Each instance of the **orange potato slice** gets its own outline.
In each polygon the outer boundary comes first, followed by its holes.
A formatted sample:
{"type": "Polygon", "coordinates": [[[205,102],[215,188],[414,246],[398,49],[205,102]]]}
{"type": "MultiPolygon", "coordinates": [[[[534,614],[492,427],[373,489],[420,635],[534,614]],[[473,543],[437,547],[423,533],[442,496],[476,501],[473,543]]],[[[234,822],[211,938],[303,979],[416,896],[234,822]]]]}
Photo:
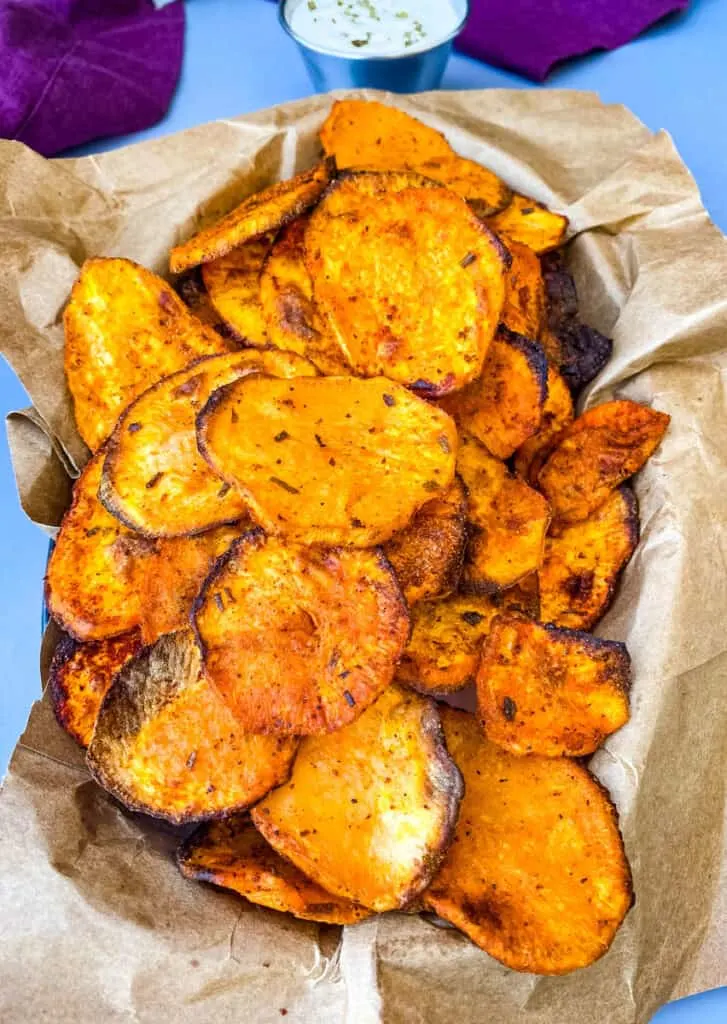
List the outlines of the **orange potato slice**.
{"type": "Polygon", "coordinates": [[[170,268],[173,273],[180,273],[198,264],[207,263],[226,255],[232,250],[251,240],[282,227],[316,203],[335,174],[335,165],[332,159],[326,159],[309,170],[305,170],[291,179],[277,183],[248,197],[223,218],[204,229],[185,242],[173,248],[170,253],[170,268]]]}
{"type": "Polygon", "coordinates": [[[165,635],[152,646],[145,648],[118,673],[103,702],[86,760],[95,779],[129,808],[177,824],[212,819],[245,809],[287,778],[296,749],[296,742],[287,738],[246,734],[201,670],[199,651],[190,630],[165,635]]]}
{"type": "Polygon", "coordinates": [[[488,351],[480,377],[461,391],[442,400],[442,407],[452,415],[463,430],[475,436],[492,454],[501,459],[509,458],[515,450],[536,432],[540,424],[547,395],[547,362],[544,352],[538,344],[501,326],[488,351]]]}
{"type": "Polygon", "coordinates": [[[532,485],[536,486],[538,474],[556,439],[561,433],[574,420],[574,408],[570,391],[563,377],[553,365],[549,363],[547,373],[547,395],[540,423],[536,432],[518,447],[514,460],[514,467],[519,476],[532,485]]]}
{"type": "Polygon", "coordinates": [[[613,599],[621,571],[632,555],[639,540],[639,520],[636,499],[630,488],[624,486],[613,492],[602,506],[587,519],[572,525],[553,524],[546,540],[543,561],[538,573],[541,608],[540,616],[543,622],[573,629],[591,629],[605,612],[613,599]]]}
{"type": "Polygon", "coordinates": [[[500,316],[505,296],[505,252],[459,196],[426,180],[416,182],[409,174],[385,173],[350,173],[336,181],[312,215],[306,233],[306,263],[312,279],[316,302],[331,334],[336,338],[353,370],[365,376],[383,375],[407,385],[428,398],[447,394],[477,377],[500,316]]]}
{"type": "Polygon", "coordinates": [[[85,748],[89,745],[102,701],[116,674],[141,648],[141,638],[137,629],[129,633],[110,639],[81,644],[66,635],[61,640],[55,650],[49,671],[48,686],[52,705],[57,721],[75,741],[85,748]]]}
{"type": "Polygon", "coordinates": [[[181,846],[177,858],[179,868],[186,878],[211,883],[235,892],[250,902],[276,911],[289,913],[300,919],[339,925],[352,924],[371,916],[371,911],[347,899],[331,894],[310,879],[293,864],[281,857],[265,840],[245,816],[200,825],[181,846]]]}
{"type": "Polygon", "coordinates": [[[106,448],[100,496],[108,510],[131,529],[150,537],[176,537],[196,533],[240,519],[248,511],[245,499],[214,472],[197,450],[196,417],[215,389],[253,373],[259,372],[284,378],[317,374],[313,365],[298,355],[271,350],[248,349],[198,361],[184,370],[165,378],[140,395],[122,414],[106,448]]]}
{"type": "Polygon", "coordinates": [[[299,353],[307,358],[325,375],[346,375],[352,371],[336,339],[329,332],[316,306],[311,279],[305,264],[305,234],[309,217],[304,216],[294,221],[281,231],[264,264],[260,280],[260,302],[269,340],[275,347],[299,353]]]}
{"type": "Polygon", "coordinates": [[[540,567],[542,561],[545,536],[550,520],[549,506],[544,497],[510,473],[504,463],[496,459],[475,438],[465,435],[461,439],[456,468],[467,489],[470,536],[461,585],[467,592],[486,593],[510,587],[540,567]]]}
{"type": "Polygon", "coordinates": [[[568,226],[568,218],[550,210],[543,204],[527,196],[514,194],[509,205],[493,216],[486,218],[486,222],[491,229],[508,243],[514,241],[525,245],[538,254],[544,253],[563,244],[568,226]]]}
{"type": "Polygon", "coordinates": [[[504,614],[495,619],[485,640],[476,679],[479,715],[488,739],[513,754],[582,757],[593,753],[606,738],[625,724],[629,717],[630,660],[624,644],[597,638],[584,632],[545,626],[514,614],[504,614]]]}
{"type": "Polygon", "coordinates": [[[512,260],[507,276],[507,286],[505,303],[502,314],[502,321],[509,330],[534,340],[538,340],[545,321],[546,304],[545,287],[540,262],[536,253],[527,246],[510,239],[507,244],[512,260]]]}
{"type": "Polygon", "coordinates": [[[207,674],[230,706],[239,722],[248,730],[298,736],[334,730],[355,719],[389,684],[408,636],[409,616],[392,569],[378,550],[302,548],[265,537],[261,530],[252,530],[237,541],[208,578],[196,606],[194,620],[207,674]]]}
{"type": "Polygon", "coordinates": [[[82,438],[92,451],[97,450],[111,432],[120,413],[136,396],[162,377],[181,369],[199,357],[226,352],[231,346],[218,333],[193,315],[168,283],[150,271],[127,259],[94,258],[85,261],[64,313],[65,345],[64,354],[66,379],[73,399],[76,423],[82,438]]]}
{"type": "Polygon", "coordinates": [[[98,640],[131,631],[140,624],[142,615],[138,589],[143,563],[154,550],[154,543],[130,531],[105,509],[98,497],[105,452],[102,448],[89,462],[74,486],[72,503],[64,517],[46,570],[45,593],[49,613],[64,630],[79,641],[98,640]]]}
{"type": "Polygon", "coordinates": [[[457,588],[462,568],[466,539],[466,495],[461,481],[456,478],[452,484],[440,495],[423,505],[405,528],[393,536],[384,546],[384,552],[394,570],[405,598],[410,606],[419,601],[445,596],[457,588]]]}
{"type": "Polygon", "coordinates": [[[245,343],[257,347],[266,346],[269,342],[261,304],[261,274],[263,265],[272,245],[273,235],[269,233],[245,243],[226,254],[202,266],[201,273],[210,301],[218,315],[233,333],[245,343]]]}
{"type": "Polygon", "coordinates": [[[289,780],[253,808],[252,821],[271,845],[326,890],[380,912],[404,907],[424,889],[433,875],[452,836],[461,794],[461,779],[444,746],[438,715],[433,701],[392,685],[353,723],[329,735],[303,739],[289,780]]]}
{"type": "Polygon", "coordinates": [[[628,400],[619,400],[600,405],[581,415],[562,432],[538,475],[538,484],[550,501],[554,517],[564,522],[576,522],[584,520],[600,507],[616,487],[643,467],[661,442],[670,420],[668,415],[628,400]]]}
{"type": "Polygon", "coordinates": [[[365,547],[384,542],[407,524],[417,509],[453,482],[457,437],[452,419],[394,382],[381,378],[364,380],[344,377],[302,378],[284,381],[258,375],[234,383],[214,393],[198,418],[198,445],[213,469],[245,497],[257,521],[267,530],[301,542],[365,547]]]}
{"type": "Polygon", "coordinates": [[[474,716],[445,706],[440,712],[448,749],[464,776],[465,790],[454,839],[438,873],[422,897],[422,904],[464,932],[473,942],[511,969],[546,975],[564,974],[592,963],[606,952],[632,903],[631,876],[618,826],[617,813],[604,787],[579,763],[566,758],[520,757],[507,753],[483,737],[474,716]]]}

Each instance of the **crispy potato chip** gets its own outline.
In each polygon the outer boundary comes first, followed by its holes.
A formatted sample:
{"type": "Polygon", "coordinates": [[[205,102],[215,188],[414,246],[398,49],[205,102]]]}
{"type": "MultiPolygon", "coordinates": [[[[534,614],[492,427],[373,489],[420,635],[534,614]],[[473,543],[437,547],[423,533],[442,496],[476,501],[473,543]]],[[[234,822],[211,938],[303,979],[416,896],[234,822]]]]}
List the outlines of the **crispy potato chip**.
{"type": "Polygon", "coordinates": [[[260,291],[260,278],[263,265],[272,245],[273,235],[269,233],[249,241],[221,257],[203,265],[201,269],[201,276],[214,309],[235,336],[240,337],[246,344],[258,347],[267,345],[269,340],[262,310],[260,291]]]}
{"type": "Polygon", "coordinates": [[[380,912],[404,907],[423,890],[433,875],[451,838],[462,793],[460,775],[446,752],[435,704],[430,700],[392,685],[353,723],[330,735],[303,739],[289,782],[265,798],[251,813],[255,825],[274,848],[327,890],[380,912]]]}
{"type": "Polygon", "coordinates": [[[214,393],[198,418],[198,447],[213,469],[245,497],[257,520],[268,532],[281,533],[305,543],[342,544],[363,547],[382,543],[405,526],[418,508],[453,482],[457,437],[453,420],[396,383],[382,378],[364,380],[340,377],[298,379],[285,381],[259,375],[240,380],[214,393]]]}
{"type": "Polygon", "coordinates": [[[347,899],[331,894],[310,879],[273,849],[245,816],[200,825],[179,849],[177,860],[182,874],[189,879],[208,882],[233,891],[255,904],[281,912],[287,912],[300,919],[339,925],[352,924],[371,916],[371,911],[347,899]]]}
{"type": "Polygon", "coordinates": [[[546,307],[545,288],[539,259],[535,252],[526,246],[510,239],[507,246],[512,260],[507,276],[506,298],[501,318],[505,326],[511,331],[532,339],[538,339],[544,323],[546,307]]]}
{"type": "Polygon", "coordinates": [[[338,168],[364,168],[372,170],[415,170],[445,185],[469,201],[481,216],[492,214],[505,207],[512,198],[511,190],[491,171],[476,162],[458,156],[441,133],[401,110],[374,101],[343,100],[335,102],[320,132],[320,137],[325,153],[335,157],[338,168]]]}
{"type": "Polygon", "coordinates": [[[194,620],[207,674],[248,731],[300,735],[331,731],[353,720],[388,686],[408,636],[409,615],[391,567],[378,550],[289,547],[255,529],[238,540],[208,578],[195,607],[194,620]]]}
{"type": "Polygon", "coordinates": [[[310,169],[303,171],[293,178],[273,185],[248,197],[223,218],[172,249],[170,255],[170,268],[173,273],[179,273],[201,263],[208,263],[225,255],[250,240],[282,227],[316,203],[335,174],[335,162],[329,158],[310,169]]]}
{"type": "Polygon", "coordinates": [[[384,546],[384,552],[394,570],[405,598],[410,606],[419,601],[444,596],[457,589],[462,568],[466,539],[466,495],[461,481],[456,478],[442,494],[423,505],[405,528],[397,533],[384,546]]]}
{"type": "Polygon", "coordinates": [[[155,549],[146,560],[139,584],[139,597],[142,609],[142,636],[145,644],[150,644],[163,634],[177,631],[189,626],[194,601],[216,562],[230,547],[233,542],[253,526],[248,517],[235,523],[218,527],[195,536],[163,539],[157,542],[155,549]]]}
{"type": "Polygon", "coordinates": [[[174,289],[188,308],[199,320],[215,329],[220,334],[242,348],[243,339],[226,324],[213,305],[204,284],[200,267],[195,267],[178,278],[174,285],[174,289]]]}
{"type": "Polygon", "coordinates": [[[518,612],[530,618],[538,619],[540,615],[538,572],[532,572],[504,591],[500,595],[502,608],[505,610],[518,612]]]}
{"type": "Polygon", "coordinates": [[[407,185],[407,175],[384,173],[351,173],[335,182],[311,216],[306,235],[306,261],[320,313],[355,371],[369,377],[381,374],[406,384],[428,398],[447,394],[477,377],[501,313],[505,292],[505,252],[458,195],[428,182],[407,185]]]}
{"type": "Polygon", "coordinates": [[[633,553],[639,538],[639,520],[636,499],[630,488],[623,486],[613,492],[602,506],[586,520],[569,526],[553,524],[550,534],[546,539],[544,557],[538,574],[541,606],[540,617],[543,622],[574,629],[591,629],[611,604],[621,571],[633,553]]]}
{"type": "Polygon", "coordinates": [[[452,153],[448,156],[435,157],[424,162],[410,165],[417,171],[452,190],[466,200],[478,217],[491,216],[508,206],[512,199],[513,194],[510,188],[492,171],[476,162],[452,153]]]}
{"type": "Polygon", "coordinates": [[[138,629],[111,639],[81,644],[66,634],[55,649],[49,672],[48,684],[51,701],[56,718],[61,726],[83,747],[89,746],[102,701],[116,674],[141,648],[141,639],[138,629]]]}
{"type": "Polygon", "coordinates": [[[536,432],[540,424],[547,395],[547,362],[544,352],[538,344],[501,326],[488,351],[480,377],[461,391],[442,400],[442,407],[452,415],[463,430],[473,435],[485,445],[492,454],[501,459],[509,458],[516,449],[536,432]]]}
{"type": "Polygon", "coordinates": [[[196,438],[196,416],[216,389],[251,373],[262,372],[273,376],[288,377],[317,374],[311,363],[296,354],[271,350],[246,349],[242,351],[200,360],[184,370],[163,379],[139,396],[123,413],[107,445],[100,494],[107,509],[126,525],[147,536],[170,537],[186,535],[239,519],[247,510],[245,499],[215,474],[199,453],[196,438]]]}
{"type": "Polygon", "coordinates": [[[559,338],[550,328],[546,326],[541,330],[538,341],[547,357],[549,365],[559,369],[563,361],[562,349],[559,338]]]}
{"type": "Polygon", "coordinates": [[[446,707],[440,710],[447,746],[464,777],[465,790],[454,839],[441,868],[421,899],[425,906],[457,927],[486,952],[513,970],[552,975],[563,974],[594,962],[607,951],[632,902],[631,874],[619,831],[616,811],[604,787],[579,763],[565,758],[515,757],[483,738],[474,716],[446,707]]]}
{"type": "Polygon", "coordinates": [[[470,536],[461,585],[467,592],[486,593],[509,587],[538,568],[542,560],[545,535],[550,519],[549,504],[539,493],[511,474],[503,463],[493,457],[476,439],[466,435],[461,438],[457,468],[468,492],[468,517],[470,525],[470,536]]]}
{"type": "Polygon", "coordinates": [[[138,588],[143,563],[154,550],[154,543],[128,530],[104,508],[97,496],[105,453],[102,448],[89,462],[74,486],[72,504],[64,516],[46,571],[46,603],[50,614],[71,636],[80,641],[99,640],[132,630],[142,622],[138,588]]]}
{"type": "Polygon", "coordinates": [[[66,378],[73,399],[77,428],[86,444],[94,452],[108,436],[123,408],[149,386],[164,376],[181,369],[197,358],[227,351],[231,347],[216,331],[193,316],[169,284],[150,271],[126,259],[94,258],[85,261],[64,313],[66,378]]]}
{"type": "Polygon", "coordinates": [[[399,170],[438,159],[448,159],[454,152],[442,134],[397,108],[373,101],[347,99],[335,101],[319,133],[324,152],[334,158],[339,169],[367,167],[372,169],[399,170]]]}
{"type": "Polygon", "coordinates": [[[299,353],[310,359],[325,375],[347,375],[352,371],[336,339],[331,335],[318,310],[313,295],[313,287],[305,262],[305,236],[308,220],[307,215],[294,221],[281,231],[264,264],[260,280],[260,301],[270,343],[279,348],[299,353]]]}
{"type": "Polygon", "coordinates": [[[544,253],[563,244],[568,226],[567,217],[549,210],[545,205],[527,196],[515,194],[508,206],[493,216],[486,218],[486,222],[490,228],[505,239],[506,243],[513,241],[522,243],[538,254],[544,253]]]}
{"type": "Polygon", "coordinates": [[[488,739],[513,754],[580,757],[593,753],[609,735],[622,727],[629,720],[630,660],[624,644],[597,638],[588,633],[542,625],[519,615],[505,614],[495,618],[484,644],[476,681],[479,716],[488,739]]]}
{"type": "Polygon", "coordinates": [[[561,433],[538,476],[538,484],[550,501],[554,517],[562,522],[577,522],[585,519],[600,507],[613,490],[642,467],[661,442],[670,420],[668,415],[628,400],[617,400],[595,407],[580,416],[561,433]]]}
{"type": "Polygon", "coordinates": [[[455,594],[443,600],[429,601],[418,604],[411,611],[412,633],[397,671],[397,679],[424,693],[442,694],[458,690],[474,680],[483,639],[487,635],[492,619],[501,612],[502,600],[498,595],[470,596],[455,594]]]}
{"type": "Polygon", "coordinates": [[[534,486],[537,482],[537,476],[556,439],[564,428],[574,420],[574,406],[569,389],[564,379],[551,363],[547,372],[547,396],[543,409],[541,421],[536,433],[523,443],[515,452],[514,467],[517,473],[525,480],[534,486]]]}
{"type": "Polygon", "coordinates": [[[287,778],[296,748],[296,742],[282,737],[246,735],[226,705],[201,672],[199,651],[190,630],[163,636],[152,646],[145,648],[120,671],[104,699],[87,756],[87,763],[96,780],[130,809],[164,819],[175,824],[212,819],[245,809],[287,778]]]}

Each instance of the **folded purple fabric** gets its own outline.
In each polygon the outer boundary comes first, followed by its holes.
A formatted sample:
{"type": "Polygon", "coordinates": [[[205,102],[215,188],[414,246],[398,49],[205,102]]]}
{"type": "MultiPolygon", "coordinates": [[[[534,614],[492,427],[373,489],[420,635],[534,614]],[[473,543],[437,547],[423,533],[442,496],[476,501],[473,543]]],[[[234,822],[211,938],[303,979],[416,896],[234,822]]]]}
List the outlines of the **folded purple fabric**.
{"type": "Polygon", "coordinates": [[[142,129],[158,121],[168,108],[180,73],[184,39],[184,10],[182,0],[157,10],[150,0],[0,0],[0,137],[20,140],[46,156],[99,137],[124,134],[142,129]]]}
{"type": "Polygon", "coordinates": [[[514,70],[536,81],[542,81],[556,62],[598,49],[613,49],[626,43],[666,14],[687,8],[689,0],[471,0],[471,13],[466,26],[454,45],[462,52],[497,66],[514,70]]]}

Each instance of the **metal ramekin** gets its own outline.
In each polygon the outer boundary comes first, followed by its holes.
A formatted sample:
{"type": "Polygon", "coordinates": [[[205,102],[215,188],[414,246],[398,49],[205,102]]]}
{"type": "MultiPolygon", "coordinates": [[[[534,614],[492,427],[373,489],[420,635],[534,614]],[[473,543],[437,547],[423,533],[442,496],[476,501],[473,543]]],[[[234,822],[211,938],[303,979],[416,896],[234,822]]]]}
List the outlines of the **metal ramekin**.
{"type": "Polygon", "coordinates": [[[453,40],[463,28],[469,13],[469,0],[454,0],[456,6],[461,7],[462,15],[459,24],[449,37],[428,49],[411,54],[369,57],[362,54],[338,55],[311,46],[293,32],[287,20],[286,11],[288,0],[282,0],[279,4],[279,19],[285,31],[297,43],[315,89],[318,93],[341,88],[368,87],[404,93],[432,90],[439,87],[451,52],[453,40]]]}

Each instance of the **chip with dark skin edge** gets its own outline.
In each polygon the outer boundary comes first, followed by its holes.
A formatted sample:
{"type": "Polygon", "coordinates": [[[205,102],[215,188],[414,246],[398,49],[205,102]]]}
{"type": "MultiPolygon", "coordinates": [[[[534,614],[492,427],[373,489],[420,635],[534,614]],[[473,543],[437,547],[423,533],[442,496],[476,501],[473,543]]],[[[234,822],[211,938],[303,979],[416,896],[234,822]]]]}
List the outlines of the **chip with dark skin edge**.
{"type": "Polygon", "coordinates": [[[347,899],[331,894],[307,877],[293,864],[279,855],[253,826],[247,816],[242,815],[200,825],[184,842],[177,853],[177,862],[181,872],[186,878],[209,883],[233,891],[250,902],[280,912],[287,912],[299,919],[337,925],[352,924],[371,916],[371,911],[347,899]]]}
{"type": "Polygon", "coordinates": [[[420,899],[424,907],[455,925],[486,952],[512,970],[545,975],[561,975],[589,965],[605,954],[633,901],[631,874],[619,830],[617,813],[604,786],[580,763],[567,758],[519,757],[506,752],[484,738],[474,715],[444,706],[440,710],[448,750],[463,774],[465,790],[454,838],[440,870],[420,899]]]}
{"type": "Polygon", "coordinates": [[[541,625],[518,614],[501,614],[494,620],[484,644],[476,679],[479,717],[488,739],[515,755],[536,754],[552,757],[562,756],[581,757],[592,754],[609,735],[623,726],[629,717],[630,661],[624,644],[594,637],[589,633],[541,625]]]}
{"type": "Polygon", "coordinates": [[[163,635],[153,646],[143,648],[116,676],[102,704],[86,759],[93,777],[128,808],[177,824],[214,819],[245,809],[287,778],[297,745],[294,739],[246,734],[203,673],[199,651],[190,630],[163,635]]]}
{"type": "Polygon", "coordinates": [[[252,810],[253,823],[273,847],[327,890],[380,912],[404,908],[424,889],[436,871],[451,838],[462,793],[461,777],[446,751],[436,706],[432,700],[391,685],[355,722],[329,735],[303,739],[289,782],[271,793],[252,810]]]}

